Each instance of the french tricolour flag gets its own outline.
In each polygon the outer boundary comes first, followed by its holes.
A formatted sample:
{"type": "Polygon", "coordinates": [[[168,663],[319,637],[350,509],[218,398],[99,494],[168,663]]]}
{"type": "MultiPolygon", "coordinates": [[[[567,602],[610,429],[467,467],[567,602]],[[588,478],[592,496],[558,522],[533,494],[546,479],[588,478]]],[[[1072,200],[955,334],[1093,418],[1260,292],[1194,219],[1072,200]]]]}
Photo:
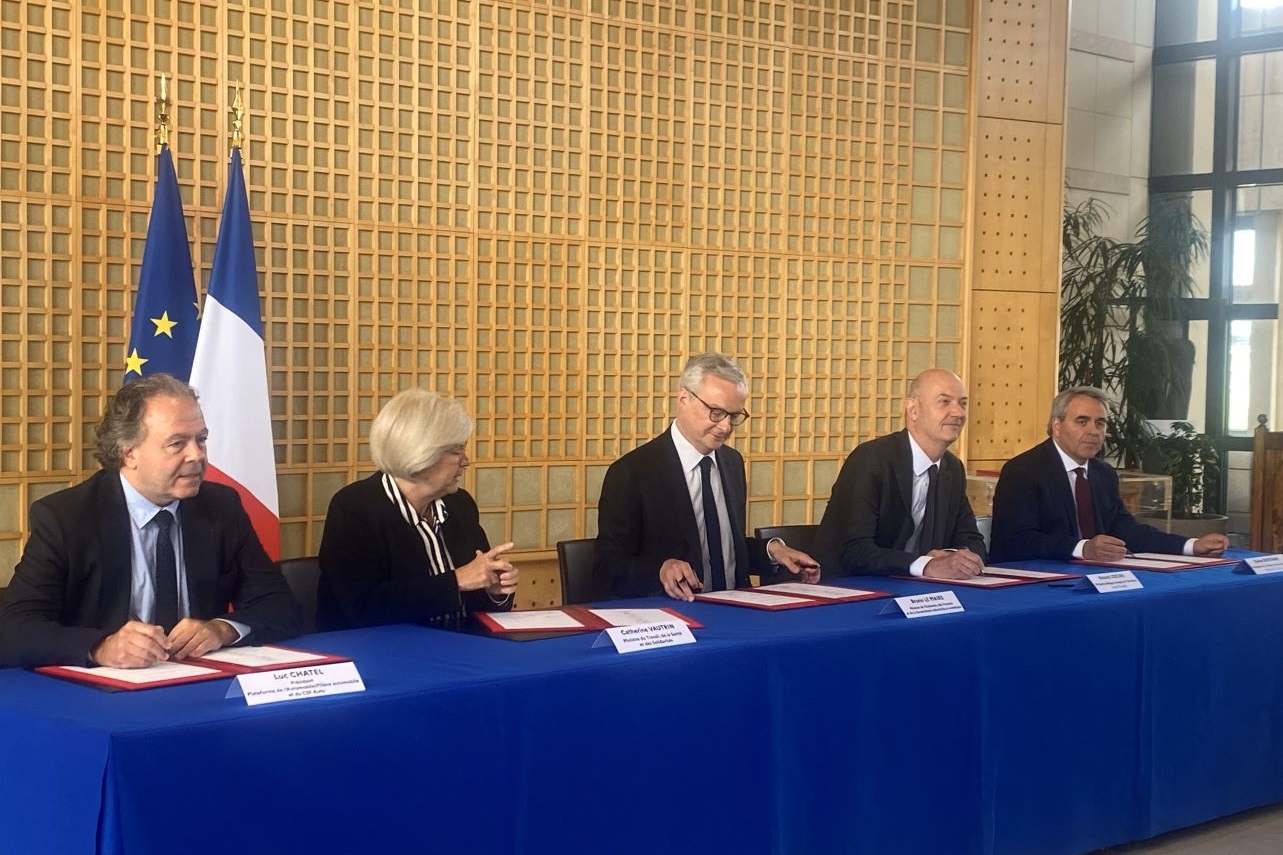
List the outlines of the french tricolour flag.
{"type": "Polygon", "coordinates": [[[233,148],[228,183],[209,284],[191,371],[191,383],[199,392],[203,414],[209,429],[207,478],[236,488],[266,552],[275,560],[280,556],[279,508],[272,435],[264,339],[259,300],[258,279],[240,148],[233,148]]]}

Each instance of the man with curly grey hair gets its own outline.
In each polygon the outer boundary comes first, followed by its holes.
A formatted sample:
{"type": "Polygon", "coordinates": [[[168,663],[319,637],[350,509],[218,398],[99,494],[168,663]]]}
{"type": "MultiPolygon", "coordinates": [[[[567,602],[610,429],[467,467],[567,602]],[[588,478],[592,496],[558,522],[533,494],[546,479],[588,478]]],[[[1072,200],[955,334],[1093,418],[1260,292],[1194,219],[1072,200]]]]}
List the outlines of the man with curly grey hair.
{"type": "Polygon", "coordinates": [[[30,516],[31,533],[0,612],[0,666],[95,665],[130,668],[198,656],[238,642],[270,643],[299,633],[300,609],[278,569],[264,551],[236,492],[227,486],[204,483],[207,429],[193,388],[168,374],[152,374],[125,386],[115,394],[96,430],[95,456],[103,468],[84,482],[34,502],[30,516]]]}

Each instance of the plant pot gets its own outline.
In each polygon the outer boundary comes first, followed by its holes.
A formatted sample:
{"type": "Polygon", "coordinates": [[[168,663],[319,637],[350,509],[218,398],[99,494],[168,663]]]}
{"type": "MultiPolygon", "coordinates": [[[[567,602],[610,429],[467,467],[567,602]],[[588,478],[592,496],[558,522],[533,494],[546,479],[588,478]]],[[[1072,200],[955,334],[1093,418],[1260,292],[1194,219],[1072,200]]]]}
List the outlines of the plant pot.
{"type": "Polygon", "coordinates": [[[1172,517],[1168,529],[1170,533],[1179,535],[1189,538],[1198,538],[1209,533],[1217,533],[1226,534],[1228,530],[1228,516],[1216,514],[1203,514],[1193,518],[1182,518],[1172,517]]]}

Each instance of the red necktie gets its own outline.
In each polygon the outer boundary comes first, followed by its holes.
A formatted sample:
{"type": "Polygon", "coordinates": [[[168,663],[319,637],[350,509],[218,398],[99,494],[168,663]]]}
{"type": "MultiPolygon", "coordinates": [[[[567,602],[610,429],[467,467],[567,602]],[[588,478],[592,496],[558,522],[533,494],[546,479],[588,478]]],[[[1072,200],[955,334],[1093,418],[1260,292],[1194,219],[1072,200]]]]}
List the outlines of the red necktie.
{"type": "Polygon", "coordinates": [[[1080,536],[1085,539],[1090,539],[1096,535],[1096,529],[1094,507],[1091,490],[1084,467],[1076,467],[1075,472],[1075,483],[1074,490],[1078,524],[1080,536]]]}

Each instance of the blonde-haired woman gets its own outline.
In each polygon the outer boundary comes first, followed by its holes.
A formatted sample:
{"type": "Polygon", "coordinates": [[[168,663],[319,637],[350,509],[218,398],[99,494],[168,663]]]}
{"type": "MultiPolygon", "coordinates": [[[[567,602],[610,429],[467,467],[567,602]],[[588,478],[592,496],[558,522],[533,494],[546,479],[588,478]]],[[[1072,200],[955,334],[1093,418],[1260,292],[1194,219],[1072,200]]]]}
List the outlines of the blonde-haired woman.
{"type": "Polygon", "coordinates": [[[330,503],[320,550],[321,579],[318,594],[318,628],[328,630],[411,622],[450,625],[469,611],[511,609],[519,572],[504,556],[513,546],[512,542],[491,549],[473,499],[459,484],[470,461],[464,447],[475,425],[458,401],[422,389],[410,389],[396,395],[377,415],[371,428],[370,451],[378,472],[337,492],[330,503]]]}

